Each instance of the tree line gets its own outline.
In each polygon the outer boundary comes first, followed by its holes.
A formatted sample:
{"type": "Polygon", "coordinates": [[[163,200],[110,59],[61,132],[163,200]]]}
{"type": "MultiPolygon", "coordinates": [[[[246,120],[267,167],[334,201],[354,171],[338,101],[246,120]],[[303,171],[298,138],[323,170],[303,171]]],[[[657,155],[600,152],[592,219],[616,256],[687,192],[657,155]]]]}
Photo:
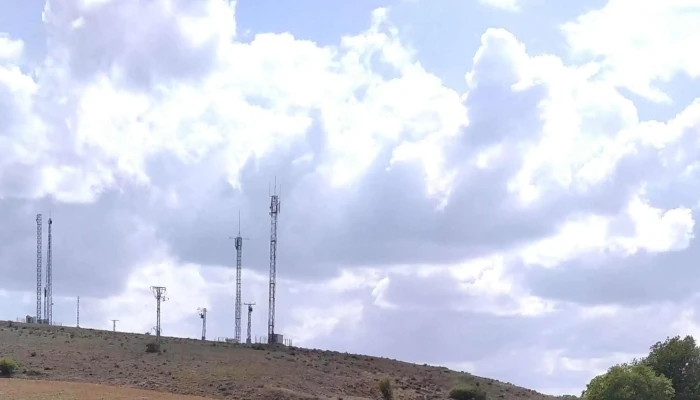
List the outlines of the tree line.
{"type": "MultiPolygon", "coordinates": [[[[657,343],[651,346],[648,356],[611,367],[607,372],[592,379],[580,396],[581,400],[700,400],[700,348],[692,336],[687,336],[683,338],[676,336],[657,343]]],[[[577,398],[574,396],[565,396],[569,398],[577,398]]]]}

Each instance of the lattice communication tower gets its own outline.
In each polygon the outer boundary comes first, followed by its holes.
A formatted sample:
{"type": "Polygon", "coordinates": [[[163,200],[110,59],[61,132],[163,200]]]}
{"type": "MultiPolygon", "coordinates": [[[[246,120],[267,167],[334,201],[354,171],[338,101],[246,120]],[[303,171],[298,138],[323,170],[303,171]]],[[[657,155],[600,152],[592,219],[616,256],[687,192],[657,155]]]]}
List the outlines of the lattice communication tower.
{"type": "Polygon", "coordinates": [[[44,317],[45,323],[51,325],[53,324],[52,311],[53,302],[52,299],[52,218],[50,217],[48,221],[48,242],[46,260],[46,277],[45,300],[44,317]]]}
{"type": "Polygon", "coordinates": [[[207,309],[205,308],[199,308],[198,310],[200,317],[202,320],[202,341],[206,341],[206,327],[207,313],[207,309]]]}
{"type": "Polygon", "coordinates": [[[36,214],[36,239],[37,243],[36,254],[36,265],[37,271],[36,282],[37,286],[36,291],[37,300],[36,307],[36,322],[40,323],[42,316],[42,214],[36,214]]]}
{"type": "Polygon", "coordinates": [[[249,239],[241,237],[240,220],[240,213],[239,211],[238,231],[238,235],[234,238],[235,242],[236,256],[236,286],[235,309],[235,317],[234,340],[238,343],[240,343],[241,337],[241,291],[242,269],[242,248],[243,240],[249,239]]]}
{"type": "Polygon", "coordinates": [[[269,299],[268,322],[268,344],[271,344],[275,342],[275,311],[276,289],[276,269],[277,247],[277,227],[278,215],[280,211],[280,201],[277,189],[276,178],[275,181],[274,189],[270,194],[270,214],[271,220],[270,243],[270,264],[269,287],[269,299]]]}
{"type": "Polygon", "coordinates": [[[166,301],[169,299],[165,296],[166,292],[166,287],[153,286],[150,288],[157,301],[157,318],[155,330],[156,330],[156,341],[159,342],[161,334],[161,303],[166,301]]]}
{"type": "Polygon", "coordinates": [[[251,338],[251,323],[253,308],[252,306],[256,304],[254,303],[243,303],[248,306],[248,310],[247,329],[247,333],[246,344],[250,345],[252,341],[251,338]]]}

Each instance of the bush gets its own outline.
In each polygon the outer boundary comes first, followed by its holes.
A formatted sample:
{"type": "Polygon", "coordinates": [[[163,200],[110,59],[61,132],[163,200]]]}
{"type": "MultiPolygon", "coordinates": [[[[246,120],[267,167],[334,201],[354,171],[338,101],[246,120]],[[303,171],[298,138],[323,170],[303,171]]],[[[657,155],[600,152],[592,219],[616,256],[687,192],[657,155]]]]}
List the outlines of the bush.
{"type": "Polygon", "coordinates": [[[455,400],[486,400],[487,397],[484,391],[474,386],[470,385],[458,385],[451,390],[449,394],[449,398],[455,400]]]}
{"type": "Polygon", "coordinates": [[[160,344],[156,342],[151,342],[146,345],[146,352],[149,353],[160,353],[161,349],[160,348],[160,344]]]}
{"type": "Polygon", "coordinates": [[[385,377],[380,380],[379,385],[379,389],[382,395],[385,400],[392,400],[393,398],[393,392],[392,383],[390,379],[391,378],[385,377]]]}
{"type": "Polygon", "coordinates": [[[0,375],[5,376],[11,376],[19,367],[17,363],[13,360],[8,358],[4,358],[0,360],[0,375]]]}

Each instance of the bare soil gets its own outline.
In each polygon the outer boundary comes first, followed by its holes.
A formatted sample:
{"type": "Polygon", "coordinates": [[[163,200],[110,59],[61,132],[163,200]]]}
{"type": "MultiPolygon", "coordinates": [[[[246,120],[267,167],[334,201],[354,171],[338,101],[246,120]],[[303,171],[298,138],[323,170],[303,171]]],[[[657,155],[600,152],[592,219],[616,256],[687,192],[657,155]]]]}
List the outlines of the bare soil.
{"type": "MultiPolygon", "coordinates": [[[[393,379],[394,399],[447,399],[449,391],[456,383],[463,382],[478,386],[486,392],[490,400],[549,400],[555,398],[509,384],[437,367],[416,365],[383,358],[293,347],[257,345],[252,347],[218,342],[161,337],[161,353],[145,353],[146,345],[155,339],[149,335],[52,326],[34,325],[0,321],[0,357],[10,357],[21,366],[14,378],[48,381],[79,382],[113,385],[103,389],[93,386],[94,390],[115,393],[114,397],[103,397],[111,400],[122,399],[113,386],[151,390],[163,393],[198,396],[214,399],[341,399],[345,400],[382,399],[377,384],[382,377],[393,379]]],[[[34,397],[2,396],[4,390],[17,390],[27,386],[0,379],[0,398],[24,399],[64,399],[60,397],[34,397]]],[[[134,394],[132,399],[185,400],[179,397],[145,397],[134,394]]],[[[63,383],[48,383],[50,390],[61,390],[63,383]]],[[[87,394],[79,399],[92,399],[87,394]]]]}
{"type": "Polygon", "coordinates": [[[43,381],[36,381],[24,379],[0,379],[0,398],[16,400],[206,400],[206,398],[181,395],[132,388],[86,383],[43,381]]]}

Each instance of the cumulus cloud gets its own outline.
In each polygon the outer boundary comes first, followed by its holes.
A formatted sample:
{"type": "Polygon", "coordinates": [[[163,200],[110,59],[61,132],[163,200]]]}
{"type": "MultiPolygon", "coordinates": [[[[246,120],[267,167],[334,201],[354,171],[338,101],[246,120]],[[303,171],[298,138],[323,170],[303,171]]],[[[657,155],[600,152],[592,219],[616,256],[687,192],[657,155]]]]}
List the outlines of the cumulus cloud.
{"type": "Polygon", "coordinates": [[[13,315],[33,310],[35,213],[53,216],[55,316],[66,324],[73,322],[76,295],[83,299],[83,326],[108,327],[110,318],[120,319],[122,330],[145,331],[153,325],[155,306],[149,285],[167,285],[171,298],[164,306],[164,333],[192,337],[200,335],[196,307],[209,308],[210,337],[230,336],[233,329],[234,251],[230,237],[237,233],[239,210],[244,241],[244,301],[255,301],[254,335],[267,331],[268,197],[271,181],[281,183],[282,209],[279,228],[277,328],[301,345],[381,355],[422,363],[442,364],[556,393],[574,391],[609,364],[644,352],[647,346],[667,334],[696,331],[694,263],[697,205],[698,103],[690,104],[670,121],[647,121],[639,116],[636,105],[617,90],[620,85],[650,95],[650,83],[675,71],[692,71],[692,62],[668,54],[668,64],[640,75],[626,74],[627,59],[587,37],[588,21],[627,6],[617,0],[564,26],[573,49],[606,56],[602,60],[567,64],[559,56],[534,54],[506,28],[483,31],[472,65],[462,66],[468,90],[458,93],[421,65],[420,53],[405,41],[388,8],[374,10],[364,31],[349,34],[326,46],[285,34],[260,33],[245,43],[236,36],[235,4],[219,0],[196,2],[157,0],[147,4],[49,0],[42,19],[47,31],[47,59],[33,72],[19,67],[23,42],[0,36],[0,262],[2,298],[18,298],[13,309],[3,300],[0,311],[13,315]]]}
{"type": "Polygon", "coordinates": [[[658,83],[667,82],[677,74],[683,73],[692,78],[700,77],[700,62],[687,51],[688,46],[700,40],[700,29],[697,24],[697,14],[700,10],[700,3],[696,1],[677,0],[665,2],[621,0],[608,0],[603,8],[592,10],[580,16],[576,20],[563,24],[562,28],[574,54],[578,57],[592,57],[600,60],[603,78],[613,83],[652,100],[669,102],[673,100],[659,87],[658,83]]]}

